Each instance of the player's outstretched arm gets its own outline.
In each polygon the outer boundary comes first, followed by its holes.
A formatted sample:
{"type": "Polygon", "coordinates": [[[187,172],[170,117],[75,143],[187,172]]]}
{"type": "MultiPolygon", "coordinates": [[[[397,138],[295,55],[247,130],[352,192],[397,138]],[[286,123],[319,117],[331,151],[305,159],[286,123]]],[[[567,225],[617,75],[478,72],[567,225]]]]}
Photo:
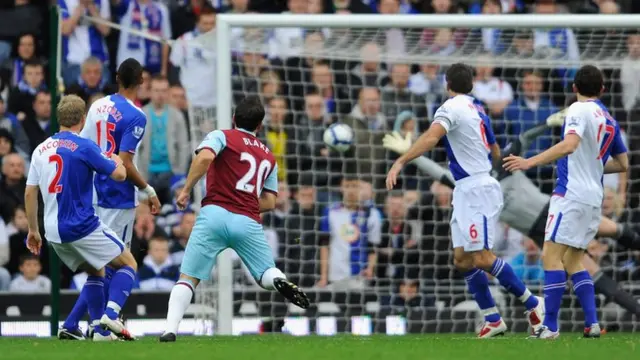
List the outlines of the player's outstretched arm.
{"type": "Polygon", "coordinates": [[[406,153],[396,160],[389,172],[386,181],[387,189],[390,190],[396,185],[397,177],[404,166],[406,164],[421,156],[426,152],[432,150],[437,145],[441,138],[446,135],[447,130],[438,118],[436,118],[427,131],[419,137],[417,141],[409,149],[406,153]]]}
{"type": "MultiPolygon", "coordinates": [[[[438,180],[445,185],[451,188],[454,188],[454,180],[450,172],[429,158],[421,155],[410,163],[413,164],[421,171],[427,174],[434,179],[438,180]]],[[[408,151],[411,146],[411,138],[412,134],[408,132],[404,139],[397,131],[386,135],[383,139],[383,147],[400,155],[401,155],[408,151]]]]}
{"type": "Polygon", "coordinates": [[[193,159],[190,167],[184,187],[180,194],[178,195],[177,202],[178,207],[182,210],[187,206],[191,192],[199,180],[206,174],[207,170],[216,157],[214,151],[206,147],[201,149],[193,159]]]}
{"type": "Polygon", "coordinates": [[[615,155],[605,164],[604,169],[604,174],[617,173],[623,173],[628,171],[629,163],[627,152],[615,155]]]}
{"type": "Polygon", "coordinates": [[[39,187],[36,185],[27,185],[25,191],[25,210],[28,222],[28,233],[26,243],[28,249],[37,256],[40,252],[42,242],[39,231],[38,216],[38,199],[39,187]]]}
{"type": "Polygon", "coordinates": [[[126,170],[126,175],[128,180],[132,182],[139,190],[145,193],[151,202],[151,210],[153,214],[157,214],[159,211],[161,206],[154,188],[150,186],[138,171],[134,163],[133,159],[135,154],[124,151],[119,152],[119,156],[122,160],[124,166],[126,170]]]}
{"type": "Polygon", "coordinates": [[[580,142],[580,135],[573,133],[571,133],[566,135],[562,141],[541,153],[527,159],[517,156],[512,155],[505,158],[503,164],[503,168],[509,171],[523,170],[527,170],[530,168],[542,165],[548,164],[556,160],[573,153],[577,148],[580,142]]]}

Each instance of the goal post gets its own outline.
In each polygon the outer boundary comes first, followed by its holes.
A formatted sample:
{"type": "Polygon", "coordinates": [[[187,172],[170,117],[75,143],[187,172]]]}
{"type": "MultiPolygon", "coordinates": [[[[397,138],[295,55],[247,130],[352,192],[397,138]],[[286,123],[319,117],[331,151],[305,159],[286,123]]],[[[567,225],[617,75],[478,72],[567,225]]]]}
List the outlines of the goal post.
{"type": "MultiPolygon", "coordinates": [[[[234,32],[235,28],[260,29],[301,28],[315,31],[319,29],[360,31],[359,44],[375,38],[374,31],[389,29],[410,29],[419,32],[423,29],[495,29],[526,30],[566,28],[587,31],[637,29],[640,23],[640,15],[391,15],[306,15],[218,14],[215,33],[215,49],[217,56],[217,123],[220,129],[232,128],[232,110],[234,102],[233,76],[244,76],[234,73],[233,58],[238,39],[234,32]]],[[[394,292],[385,288],[346,290],[334,288],[312,288],[311,292],[317,306],[310,320],[290,307],[283,309],[263,302],[282,300],[258,290],[244,290],[234,285],[233,261],[229,256],[221,256],[218,263],[217,304],[217,317],[216,334],[227,335],[240,332],[234,326],[234,321],[243,316],[238,314],[247,303],[256,303],[259,308],[271,306],[268,318],[290,317],[292,326],[287,326],[292,332],[305,333],[299,327],[308,327],[311,320],[316,329],[309,332],[320,334],[342,329],[364,334],[380,324],[387,333],[400,333],[409,328],[419,332],[442,331],[469,331],[474,319],[451,312],[443,312],[449,303],[436,300],[433,312],[426,312],[416,319],[403,312],[391,311],[380,319],[370,317],[371,313],[379,312],[379,291],[394,292]],[[336,300],[357,302],[344,312],[339,305],[332,309],[330,302],[336,300]],[[332,323],[331,318],[341,317],[337,322],[332,323]],[[454,320],[440,322],[447,316],[454,320]],[[356,315],[370,314],[363,318],[356,315]],[[240,292],[242,299],[235,298],[240,292]]],[[[517,58],[499,55],[491,60],[496,67],[516,67],[520,69],[575,69],[585,62],[608,68],[620,68],[625,52],[621,51],[610,55],[591,58],[580,53],[578,59],[552,55],[544,58],[517,58]]],[[[388,64],[400,63],[421,64],[428,62],[444,66],[456,62],[464,62],[473,66],[481,64],[483,58],[477,53],[433,53],[425,49],[398,54],[382,54],[381,59],[388,64]]],[[[427,283],[436,298],[445,292],[449,299],[462,296],[467,302],[471,299],[461,283],[427,283]]],[[[518,301],[496,290],[496,300],[505,317],[522,325],[523,319],[514,313],[518,301]]],[[[333,52],[325,54],[321,57],[356,63],[359,59],[359,48],[333,52]]],[[[420,248],[418,261],[448,254],[450,250],[447,246],[437,245],[420,248]]],[[[565,317],[563,324],[575,330],[582,327],[576,299],[570,295],[571,316],[565,317]]],[[[433,269],[422,273],[439,271],[438,266],[453,274],[450,260],[447,265],[437,264],[424,264],[433,269]]],[[[465,307],[459,299],[454,301],[460,312],[473,312],[474,304],[465,307]]],[[[626,36],[618,34],[610,40],[624,48],[626,36]]],[[[553,178],[533,178],[540,187],[553,182],[553,178]]],[[[546,94],[565,96],[566,88],[559,90],[546,90],[546,94]]],[[[258,95],[260,91],[243,89],[244,95],[258,95]]],[[[257,318],[266,318],[260,311],[247,311],[257,318]]],[[[434,237],[448,243],[446,232],[434,237]]],[[[282,60],[279,71],[286,72],[288,64],[282,60]]],[[[637,325],[629,315],[630,329],[635,330],[637,325]]],[[[304,84],[292,84],[305,88],[308,80],[296,79],[304,84]]],[[[279,247],[296,247],[285,240],[279,247]]],[[[358,102],[357,96],[348,100],[353,104],[358,102]]],[[[351,93],[350,84],[341,84],[351,93]]],[[[634,289],[622,279],[626,289],[634,289]]],[[[335,193],[339,188],[332,187],[328,190],[335,193]]],[[[381,147],[381,143],[375,143],[372,148],[381,147]]],[[[577,40],[581,51],[584,44],[577,40]]],[[[280,79],[284,83],[294,80],[280,79]]],[[[302,156],[298,153],[287,156],[302,156]]],[[[429,205],[435,210],[438,205],[429,205]]],[[[304,264],[295,269],[304,269],[304,264]]],[[[378,202],[381,209],[385,204],[378,202]]],[[[316,263],[315,272],[320,267],[316,263]]],[[[605,300],[599,297],[600,304],[605,300]]]]}

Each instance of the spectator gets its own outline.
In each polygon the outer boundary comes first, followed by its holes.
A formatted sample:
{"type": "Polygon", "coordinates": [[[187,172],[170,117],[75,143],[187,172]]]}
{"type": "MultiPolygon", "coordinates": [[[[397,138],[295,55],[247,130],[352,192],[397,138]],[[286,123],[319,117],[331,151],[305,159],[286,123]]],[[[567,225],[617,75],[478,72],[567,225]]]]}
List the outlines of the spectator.
{"type": "MultiPolygon", "coordinates": [[[[510,105],[504,111],[504,120],[503,125],[496,121],[496,126],[499,130],[495,134],[506,134],[508,143],[517,137],[522,133],[540,124],[544,124],[548,116],[558,111],[549,97],[542,94],[543,86],[543,81],[542,76],[539,72],[529,70],[523,72],[522,85],[522,90],[510,105]]],[[[536,139],[525,154],[525,157],[530,157],[543,150],[549,148],[552,144],[550,130],[545,136],[541,136],[536,139]]],[[[533,179],[550,179],[553,171],[552,167],[538,167],[529,173],[533,179]]],[[[552,182],[549,182],[546,189],[550,194],[551,190],[552,182]]],[[[504,141],[502,145],[507,144],[504,141]]]]}
{"type": "Polygon", "coordinates": [[[328,167],[330,163],[329,150],[323,140],[324,131],[331,122],[331,118],[326,112],[325,106],[322,97],[316,92],[312,92],[305,95],[305,107],[304,114],[296,120],[295,137],[298,140],[291,143],[292,149],[288,153],[298,155],[289,157],[287,164],[288,169],[296,169],[298,173],[303,170],[312,170],[316,175],[316,186],[326,186],[329,181],[328,167]]]}
{"type": "Polygon", "coordinates": [[[181,220],[179,229],[174,230],[173,234],[175,237],[170,247],[171,257],[173,263],[177,265],[181,264],[183,259],[187,243],[191,234],[192,229],[195,223],[196,217],[195,213],[187,211],[183,215],[181,220]]]}
{"type": "Polygon", "coordinates": [[[386,118],[380,111],[380,95],[378,89],[374,88],[362,88],[360,92],[358,104],[354,107],[349,116],[344,119],[344,123],[350,126],[354,132],[354,145],[353,149],[358,173],[367,176],[374,176],[384,172],[383,163],[379,161],[385,158],[385,152],[384,148],[375,145],[382,143],[382,139],[384,132],[390,128],[387,124],[386,118]]]}
{"type": "Polygon", "coordinates": [[[375,87],[380,88],[386,85],[389,81],[389,76],[380,60],[381,56],[381,48],[374,42],[368,42],[363,45],[360,50],[360,63],[351,69],[350,73],[357,78],[364,87],[375,87]]]}
{"type": "Polygon", "coordinates": [[[180,110],[183,114],[185,118],[188,118],[188,103],[186,98],[186,94],[184,89],[180,84],[170,86],[169,95],[169,104],[174,107],[180,110]]]}
{"type": "Polygon", "coordinates": [[[540,250],[533,240],[525,236],[523,241],[524,251],[514,257],[510,263],[516,276],[526,283],[535,283],[539,284],[544,282],[544,271],[542,265],[541,254],[540,250]]]}
{"type": "Polygon", "coordinates": [[[345,90],[343,86],[336,84],[334,80],[334,75],[328,62],[324,61],[316,61],[311,70],[311,80],[312,86],[306,91],[317,91],[323,97],[327,113],[332,114],[344,114],[349,113],[351,105],[349,100],[350,96],[345,90]]]}
{"type": "Polygon", "coordinates": [[[44,78],[44,69],[42,64],[35,60],[31,60],[26,62],[23,69],[23,78],[16,86],[12,88],[9,96],[8,111],[16,115],[19,121],[23,120],[33,113],[32,105],[37,93],[46,89],[44,78]]]}
{"type": "MultiPolygon", "coordinates": [[[[6,155],[12,153],[17,153],[21,155],[25,159],[29,158],[28,153],[17,148],[14,143],[14,138],[12,134],[6,129],[2,127],[1,122],[0,123],[0,163],[1,165],[2,158],[6,155]]],[[[27,141],[27,150],[30,150],[30,146],[28,144],[28,139],[27,141]]],[[[2,177],[0,174],[0,180],[2,177]]]]}
{"type": "Polygon", "coordinates": [[[287,177],[287,167],[286,156],[289,154],[288,141],[295,141],[293,132],[288,129],[285,123],[288,115],[287,103],[285,99],[280,97],[270,99],[268,110],[269,108],[268,120],[264,128],[266,143],[274,156],[276,160],[278,168],[278,181],[286,181],[287,177]]]}
{"type": "Polygon", "coordinates": [[[179,233],[179,229],[183,214],[186,212],[192,212],[191,204],[188,204],[185,210],[180,210],[177,205],[176,200],[177,196],[183,188],[186,181],[185,176],[173,182],[171,186],[172,198],[170,202],[163,203],[160,213],[156,219],[156,225],[164,230],[164,232],[174,238],[179,233]]]}
{"type": "MultiPolygon", "coordinates": [[[[347,11],[354,14],[368,14],[373,12],[372,8],[365,4],[364,0],[325,0],[325,8],[330,9],[335,9],[336,14],[342,11],[347,11]]],[[[365,2],[370,4],[370,1],[365,2]]]]}
{"type": "Polygon", "coordinates": [[[0,214],[6,224],[12,217],[16,208],[21,205],[24,205],[24,195],[26,186],[25,167],[24,161],[20,155],[14,153],[5,155],[2,160],[2,178],[0,181],[0,206],[0,214]]]}
{"type": "Polygon", "coordinates": [[[440,72],[440,66],[432,63],[423,63],[420,67],[421,71],[410,76],[408,84],[409,90],[416,95],[425,97],[428,114],[430,118],[438,105],[439,107],[446,95],[445,80],[444,74],[440,72]]]}
{"type": "Polygon", "coordinates": [[[22,123],[23,126],[28,138],[32,149],[36,149],[38,145],[45,141],[51,134],[50,124],[51,114],[51,96],[49,92],[45,91],[39,91],[33,100],[32,109],[26,119],[22,123]]]}
{"type": "MultiPolygon", "coordinates": [[[[259,79],[259,95],[261,99],[263,104],[268,104],[272,98],[276,97],[282,94],[282,83],[280,75],[276,71],[264,69],[260,74],[259,79]]],[[[268,107],[264,110],[268,111],[268,107]]]]}
{"type": "Polygon", "coordinates": [[[366,285],[367,280],[371,280],[374,274],[374,269],[376,265],[376,255],[372,248],[381,243],[381,223],[382,217],[380,211],[373,206],[365,205],[360,201],[361,181],[352,175],[343,177],[341,189],[343,196],[342,203],[334,205],[324,210],[320,225],[320,231],[329,234],[328,242],[321,244],[320,253],[320,279],[316,286],[321,287],[331,285],[333,290],[352,290],[363,289],[366,285]]]}
{"type": "Polygon", "coordinates": [[[110,78],[108,68],[109,56],[106,44],[105,37],[109,35],[111,28],[105,24],[101,24],[89,21],[83,16],[90,16],[98,19],[111,20],[110,5],[108,0],[57,0],[60,7],[62,19],[61,32],[63,36],[63,66],[62,73],[65,85],[69,86],[77,82],[81,74],[81,68],[86,60],[91,57],[95,58],[100,62],[101,74],[105,74],[105,78],[110,78]]]}
{"type": "Polygon", "coordinates": [[[30,254],[24,255],[20,258],[20,275],[16,276],[11,282],[8,291],[26,293],[50,293],[51,281],[46,277],[40,274],[42,268],[40,260],[37,256],[30,254]]]}
{"type": "Polygon", "coordinates": [[[179,110],[168,104],[169,82],[165,77],[155,76],[151,81],[151,102],[142,109],[148,118],[145,131],[147,135],[142,140],[138,154],[138,160],[137,165],[142,176],[155,188],[161,202],[165,203],[171,200],[170,186],[172,178],[183,176],[187,172],[190,149],[189,138],[186,126],[186,121],[179,110]]]}
{"type": "MultiPolygon", "coordinates": [[[[273,34],[269,40],[269,58],[274,60],[283,62],[290,57],[300,56],[303,50],[304,36],[306,29],[302,28],[291,27],[287,28],[277,28],[273,30],[273,34]]],[[[287,0],[288,11],[284,12],[283,14],[304,14],[309,13],[309,0],[287,0]]],[[[324,36],[328,37],[330,32],[326,29],[323,29],[324,36]]]]}
{"type": "Polygon", "coordinates": [[[166,40],[171,39],[171,24],[168,9],[163,3],[150,0],[114,0],[116,14],[120,17],[121,30],[118,43],[117,62],[118,66],[128,58],[133,58],[139,61],[145,69],[154,75],[159,73],[166,76],[168,68],[169,46],[154,40],[143,38],[130,32],[130,29],[146,32],[166,40]]]}
{"type": "Polygon", "coordinates": [[[0,78],[4,84],[5,83],[12,87],[17,86],[23,78],[25,64],[30,61],[37,60],[36,37],[32,34],[28,33],[20,36],[17,40],[15,48],[15,54],[14,58],[5,61],[0,70],[0,78]]]}
{"type": "Polygon", "coordinates": [[[409,87],[410,67],[408,64],[394,64],[391,69],[391,82],[382,89],[382,111],[386,117],[387,122],[390,124],[394,121],[399,113],[406,110],[412,111],[419,120],[418,126],[421,131],[426,129],[427,125],[426,120],[427,116],[426,105],[426,98],[422,95],[417,95],[411,92],[409,87]]]}
{"type": "Polygon", "coordinates": [[[313,32],[307,32],[304,41],[304,52],[299,56],[292,56],[285,61],[284,70],[284,79],[288,85],[288,95],[292,97],[294,101],[294,109],[302,109],[302,101],[305,90],[305,84],[312,82],[312,70],[316,62],[320,61],[324,51],[324,35],[320,32],[315,31],[313,32]]]}
{"type": "Polygon", "coordinates": [[[90,57],[84,61],[79,69],[79,77],[78,77],[72,81],[72,85],[66,91],[67,94],[76,94],[78,95],[87,101],[91,95],[103,92],[104,88],[109,80],[109,77],[103,73],[104,69],[101,60],[95,57],[90,57]]]}
{"type": "MultiPolygon", "coordinates": [[[[171,21],[171,27],[173,35],[173,38],[178,38],[188,32],[193,30],[196,26],[198,16],[204,7],[209,7],[212,1],[204,0],[190,0],[186,1],[164,1],[168,3],[171,21]]],[[[231,0],[232,2],[243,1],[247,1],[245,0],[231,0]]],[[[222,2],[214,2],[219,4],[222,2]]]]}
{"type": "MultiPolygon", "coordinates": [[[[482,28],[481,31],[482,42],[484,51],[493,54],[500,54],[506,51],[509,43],[508,32],[503,29],[491,28],[482,28]]],[[[482,14],[489,15],[494,15],[503,13],[504,8],[500,0],[484,0],[482,7],[482,14]]]]}
{"type": "MultiPolygon", "coordinates": [[[[626,30],[620,29],[583,29],[578,31],[578,38],[581,43],[583,41],[581,58],[596,59],[607,59],[618,58],[622,56],[625,50],[624,42],[620,41],[621,38],[624,38],[626,30]]],[[[597,2],[598,13],[608,15],[616,15],[620,13],[620,7],[614,0],[601,0],[597,2]]]]}
{"type": "MultiPolygon", "coordinates": [[[[303,287],[312,287],[318,280],[316,275],[320,271],[317,267],[318,261],[318,250],[317,221],[319,217],[321,208],[317,204],[316,190],[312,173],[305,173],[300,176],[294,202],[290,203],[285,217],[282,212],[274,212],[266,213],[263,222],[264,226],[274,232],[278,238],[279,257],[285,260],[284,269],[292,281],[303,287]]],[[[279,188],[278,201],[283,202],[288,201],[288,186],[283,186],[284,193],[282,197],[279,188]]]]}
{"type": "MultiPolygon", "coordinates": [[[[239,58],[234,62],[232,80],[232,87],[234,103],[238,103],[248,95],[258,93],[260,73],[268,69],[269,64],[265,55],[259,52],[251,50],[245,50],[239,58]]],[[[197,79],[201,82],[201,77],[197,79]]]]}
{"type": "Polygon", "coordinates": [[[11,277],[10,273],[7,268],[7,264],[11,257],[10,246],[9,239],[6,227],[3,219],[0,216],[0,292],[8,290],[11,281],[11,277]]]}
{"type": "Polygon", "coordinates": [[[180,78],[180,82],[185,88],[188,101],[193,106],[208,108],[212,108],[216,106],[217,97],[216,82],[216,60],[215,51],[209,48],[203,47],[198,43],[192,42],[195,38],[214,29],[216,22],[216,13],[212,6],[205,4],[200,8],[197,18],[196,27],[190,31],[185,33],[178,39],[178,43],[172,47],[170,59],[172,65],[179,69],[180,78]]]}
{"type": "Polygon", "coordinates": [[[385,218],[382,223],[381,230],[381,241],[376,250],[378,263],[377,264],[377,271],[378,285],[385,286],[392,284],[397,287],[395,280],[403,279],[410,274],[415,277],[419,272],[418,267],[419,263],[418,242],[416,236],[416,232],[411,223],[407,221],[407,208],[402,191],[392,191],[386,196],[385,205],[385,218]]]}
{"type": "Polygon", "coordinates": [[[43,16],[44,1],[18,0],[5,0],[0,3],[0,23],[3,24],[3,30],[0,36],[0,63],[9,58],[11,54],[11,45],[16,38],[21,34],[28,33],[42,34],[45,27],[43,23],[43,16]]]}
{"type": "Polygon", "coordinates": [[[639,107],[640,93],[640,33],[632,33],[627,38],[627,55],[624,59],[621,68],[620,79],[622,87],[622,101],[625,111],[630,111],[639,107]]]}
{"type": "MultiPolygon", "coordinates": [[[[384,29],[384,41],[385,53],[392,58],[405,55],[406,53],[406,43],[405,36],[402,29],[398,28],[384,29]]],[[[378,0],[378,5],[377,7],[380,14],[385,15],[397,15],[401,14],[401,0],[378,0]]]]}
{"type": "MultiPolygon", "coordinates": [[[[560,58],[572,61],[580,61],[580,54],[576,38],[572,30],[568,28],[556,28],[551,30],[541,29],[534,30],[534,46],[536,50],[546,53],[548,57],[556,58],[560,58]]],[[[547,0],[543,1],[537,1],[534,6],[534,12],[537,14],[556,14],[559,12],[555,1],[547,0]]]]}
{"type": "Polygon", "coordinates": [[[168,237],[161,228],[156,225],[154,216],[151,212],[147,203],[141,203],[136,209],[136,219],[135,219],[132,243],[132,253],[135,256],[138,263],[142,263],[143,260],[148,248],[148,240],[155,236],[159,236],[168,237]]]}
{"type": "Polygon", "coordinates": [[[150,96],[151,91],[150,87],[151,79],[151,75],[149,71],[145,69],[142,73],[142,78],[143,82],[138,89],[136,101],[136,106],[142,107],[148,104],[150,100],[150,96]]]}
{"type": "Polygon", "coordinates": [[[9,261],[6,265],[6,269],[11,273],[14,274],[18,272],[20,263],[19,262],[21,257],[30,254],[30,251],[25,247],[25,242],[28,232],[28,223],[24,207],[22,205],[15,208],[10,225],[14,229],[14,233],[9,236],[9,254],[11,255],[9,261]]]}
{"type": "Polygon", "coordinates": [[[139,286],[141,290],[154,291],[170,291],[173,286],[178,279],[180,272],[179,266],[172,263],[172,259],[169,255],[169,240],[163,237],[152,237],[149,241],[148,254],[144,259],[142,265],[138,271],[138,276],[139,286]]]}
{"type": "Polygon", "coordinates": [[[505,108],[512,102],[514,97],[512,88],[510,84],[494,76],[494,67],[489,57],[482,57],[480,60],[480,65],[476,66],[476,76],[472,95],[479,100],[485,103],[489,110],[490,115],[494,117],[501,117],[505,108]]]}
{"type": "Polygon", "coordinates": [[[435,305],[435,299],[432,297],[423,295],[419,291],[419,281],[415,279],[403,279],[397,288],[394,289],[394,294],[391,296],[383,296],[381,299],[381,305],[385,306],[389,306],[393,308],[397,308],[401,311],[408,308],[415,308],[421,310],[427,307],[431,307],[435,305]]]}

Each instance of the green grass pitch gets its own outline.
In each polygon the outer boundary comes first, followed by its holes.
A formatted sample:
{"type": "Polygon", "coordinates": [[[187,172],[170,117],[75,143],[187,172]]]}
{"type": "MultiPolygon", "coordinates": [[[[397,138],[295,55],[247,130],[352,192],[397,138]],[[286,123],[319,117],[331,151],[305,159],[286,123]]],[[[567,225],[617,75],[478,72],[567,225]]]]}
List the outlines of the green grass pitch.
{"type": "Polygon", "coordinates": [[[459,359],[470,360],[485,358],[489,360],[556,360],[586,359],[603,360],[627,360],[640,359],[640,334],[609,334],[600,339],[582,339],[578,333],[565,333],[556,341],[531,340],[520,334],[512,334],[501,338],[480,340],[464,334],[391,336],[380,335],[367,337],[345,335],[334,337],[294,337],[278,335],[271,335],[232,337],[180,337],[176,343],[158,343],[155,337],[147,337],[135,342],[96,343],[71,341],[63,342],[54,339],[0,338],[0,359],[15,360],[65,360],[84,359],[99,360],[103,359],[116,360],[142,359],[167,360],[229,359],[236,360],[314,360],[318,359],[337,360],[422,360],[426,359],[443,360],[459,359]]]}

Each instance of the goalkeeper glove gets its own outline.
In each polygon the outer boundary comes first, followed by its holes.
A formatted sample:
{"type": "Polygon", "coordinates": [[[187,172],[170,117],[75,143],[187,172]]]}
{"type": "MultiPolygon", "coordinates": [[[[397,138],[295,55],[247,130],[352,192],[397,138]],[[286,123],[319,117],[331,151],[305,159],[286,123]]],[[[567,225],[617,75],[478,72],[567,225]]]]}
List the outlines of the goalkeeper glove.
{"type": "Polygon", "coordinates": [[[411,139],[412,133],[408,132],[404,138],[397,132],[393,132],[385,135],[382,141],[383,143],[383,147],[387,149],[395,152],[401,155],[407,152],[411,146],[412,142],[411,139]]]}
{"type": "Polygon", "coordinates": [[[550,127],[554,127],[561,126],[563,125],[568,108],[566,108],[549,116],[546,120],[546,124],[550,127]]]}

